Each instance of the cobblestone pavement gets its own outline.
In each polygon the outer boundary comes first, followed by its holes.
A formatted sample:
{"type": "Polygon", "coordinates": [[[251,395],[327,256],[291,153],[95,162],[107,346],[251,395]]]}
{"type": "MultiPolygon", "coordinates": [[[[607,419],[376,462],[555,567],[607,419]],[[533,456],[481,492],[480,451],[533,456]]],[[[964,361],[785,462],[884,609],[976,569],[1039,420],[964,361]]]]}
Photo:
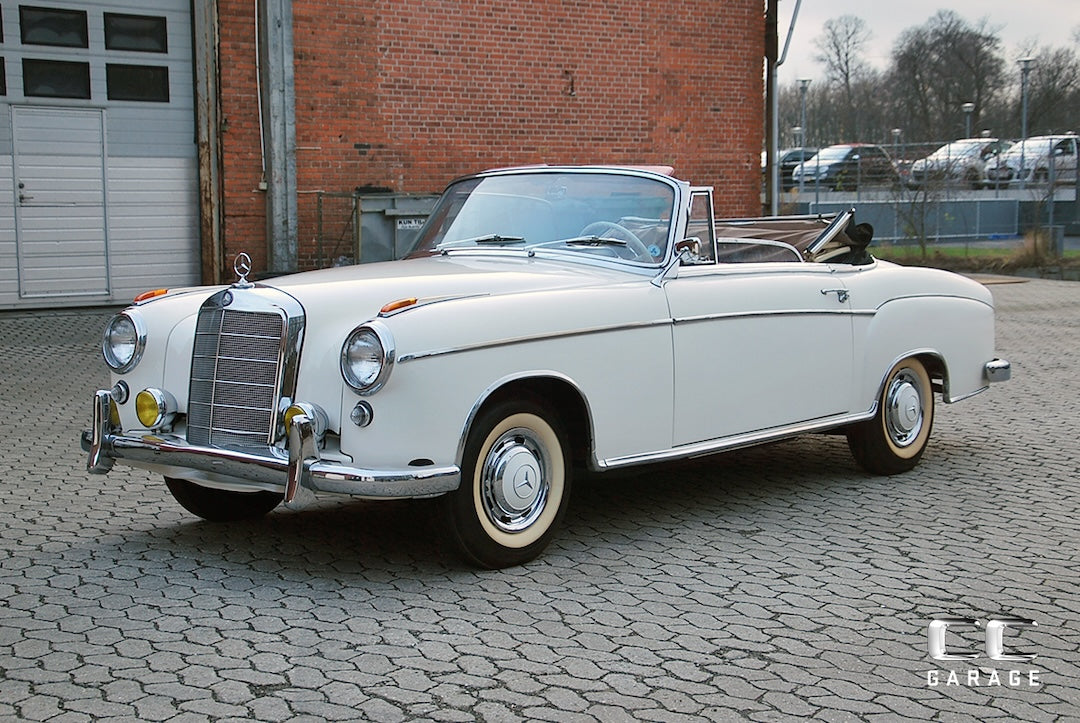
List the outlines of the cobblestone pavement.
{"type": "MultiPolygon", "coordinates": [[[[940,405],[930,449],[917,471],[887,480],[858,472],[841,437],[813,437],[580,485],[563,532],[543,558],[517,569],[479,573],[458,563],[434,531],[429,504],[328,501],[304,512],[276,511],[260,522],[221,526],[197,521],[174,503],[159,479],[121,467],[106,477],[88,476],[76,437],[89,418],[90,393],[107,381],[96,349],[106,310],[0,313],[0,409],[3,413],[0,537],[0,719],[51,720],[360,719],[378,720],[784,720],[812,715],[825,719],[1046,720],[1080,718],[1080,380],[1080,285],[1047,280],[991,286],[999,305],[999,353],[1013,362],[1014,380],[959,405],[940,405]],[[1038,653],[1033,662],[935,662],[927,656],[926,628],[934,616],[957,615],[983,620],[1002,613],[1033,619],[1039,627],[1007,632],[1006,647],[1038,653]]],[[[982,632],[949,632],[950,649],[982,650],[982,632]]]]}

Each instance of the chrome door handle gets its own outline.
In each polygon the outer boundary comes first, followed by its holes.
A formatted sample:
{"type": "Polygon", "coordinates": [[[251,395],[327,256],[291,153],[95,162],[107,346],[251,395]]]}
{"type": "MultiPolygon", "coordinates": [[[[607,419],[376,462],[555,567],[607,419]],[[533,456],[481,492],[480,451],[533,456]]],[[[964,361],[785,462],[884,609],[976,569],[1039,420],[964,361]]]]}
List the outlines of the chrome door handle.
{"type": "Polygon", "coordinates": [[[837,298],[840,303],[845,303],[849,297],[849,293],[847,289],[822,289],[821,292],[822,295],[827,295],[831,293],[837,293],[837,298]]]}

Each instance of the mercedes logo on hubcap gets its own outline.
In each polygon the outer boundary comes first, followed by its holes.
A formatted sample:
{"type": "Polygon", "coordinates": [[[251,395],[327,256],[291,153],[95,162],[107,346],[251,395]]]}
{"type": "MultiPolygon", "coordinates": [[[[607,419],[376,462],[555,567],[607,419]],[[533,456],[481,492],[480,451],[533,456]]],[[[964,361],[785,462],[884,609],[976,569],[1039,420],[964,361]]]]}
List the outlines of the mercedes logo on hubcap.
{"type": "Polygon", "coordinates": [[[527,467],[522,469],[522,474],[518,475],[518,479],[515,480],[515,489],[522,497],[527,496],[521,492],[532,492],[534,488],[534,482],[530,479],[529,474],[530,471],[527,467]]]}

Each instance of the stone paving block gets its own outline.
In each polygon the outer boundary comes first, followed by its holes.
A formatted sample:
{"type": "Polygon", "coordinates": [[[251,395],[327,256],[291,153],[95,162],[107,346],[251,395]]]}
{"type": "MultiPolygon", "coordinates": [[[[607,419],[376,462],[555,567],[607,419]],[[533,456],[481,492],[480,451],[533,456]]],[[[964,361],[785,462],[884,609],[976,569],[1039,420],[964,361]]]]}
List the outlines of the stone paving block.
{"type": "MultiPolygon", "coordinates": [[[[461,566],[430,533],[434,505],[325,500],[303,513],[276,511],[262,521],[232,525],[200,523],[179,507],[154,475],[120,467],[106,477],[89,477],[76,435],[88,422],[90,392],[109,384],[98,350],[108,309],[0,313],[0,398],[20,419],[0,441],[6,471],[0,497],[0,718],[24,720],[601,720],[787,720],[808,715],[823,720],[1066,720],[1080,718],[1080,573],[1074,552],[1080,535],[1080,375],[1080,286],[1065,282],[1033,281],[991,287],[998,306],[998,353],[1014,363],[1014,380],[957,405],[939,404],[930,446],[917,470],[886,480],[857,470],[841,436],[812,436],[694,461],[580,480],[563,530],[543,558],[511,571],[474,571],[461,566]],[[1035,688],[929,687],[925,672],[969,666],[939,665],[926,654],[926,627],[935,615],[1027,615],[1040,627],[1009,635],[1007,645],[1037,653],[1043,684],[1035,688]]],[[[950,646],[980,648],[982,637],[950,632],[950,646]]]]}

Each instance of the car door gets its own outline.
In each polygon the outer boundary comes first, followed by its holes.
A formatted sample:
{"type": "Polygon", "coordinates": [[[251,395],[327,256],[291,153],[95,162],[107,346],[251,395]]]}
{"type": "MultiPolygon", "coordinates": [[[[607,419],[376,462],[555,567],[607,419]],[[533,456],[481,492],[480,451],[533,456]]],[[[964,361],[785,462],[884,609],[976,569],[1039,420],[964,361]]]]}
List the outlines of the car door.
{"type": "Polygon", "coordinates": [[[852,328],[851,307],[842,274],[827,265],[793,262],[774,263],[729,263],[682,267],[678,276],[664,283],[672,321],[674,357],[674,446],[776,429],[849,412],[852,363],[852,328]]]}
{"type": "Polygon", "coordinates": [[[1057,143],[1054,148],[1053,159],[1055,170],[1055,178],[1057,182],[1074,182],[1077,177],[1077,150],[1075,138],[1065,138],[1057,143]]]}

